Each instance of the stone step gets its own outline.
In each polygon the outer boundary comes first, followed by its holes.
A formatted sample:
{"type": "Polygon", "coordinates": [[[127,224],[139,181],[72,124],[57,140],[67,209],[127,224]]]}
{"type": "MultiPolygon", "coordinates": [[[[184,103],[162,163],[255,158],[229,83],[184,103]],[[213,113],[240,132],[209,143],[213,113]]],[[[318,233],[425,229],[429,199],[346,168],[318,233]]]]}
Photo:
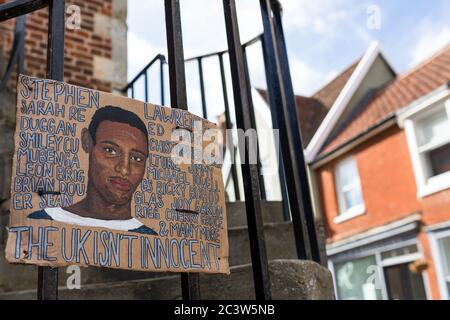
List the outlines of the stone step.
{"type": "MultiPolygon", "coordinates": [[[[246,213],[245,202],[239,201],[241,202],[231,202],[227,203],[227,216],[228,228],[234,227],[245,226],[247,225],[247,218],[246,213]]],[[[261,201],[262,216],[264,223],[270,223],[283,222],[283,213],[282,202],[278,201],[261,201]]]]}
{"type": "MultiPolygon", "coordinates": [[[[269,259],[289,259],[296,258],[295,244],[293,235],[292,224],[284,222],[282,223],[271,223],[265,224],[264,229],[266,241],[266,246],[269,259]]],[[[36,287],[37,279],[37,267],[29,265],[13,265],[6,262],[3,253],[0,256],[0,292],[5,292],[13,290],[24,290],[36,287]]],[[[142,272],[92,267],[81,269],[81,284],[91,284],[96,283],[144,279],[162,277],[175,274],[170,273],[142,272]]],[[[241,265],[251,263],[250,247],[247,227],[235,227],[228,230],[230,254],[230,266],[241,265]]],[[[67,268],[60,268],[60,285],[65,285],[67,278],[71,275],[66,272],[67,268]]],[[[0,247],[1,253],[4,252],[4,247],[0,247]]]]}
{"type": "MultiPolygon", "coordinates": [[[[293,260],[273,260],[268,263],[273,299],[300,299],[305,300],[334,299],[334,294],[331,273],[325,268],[311,261],[293,260]]],[[[170,300],[176,300],[181,299],[180,276],[170,276],[161,278],[124,281],[119,282],[82,285],[81,289],[70,290],[65,287],[59,288],[59,299],[80,299],[84,300],[103,299],[120,299],[124,300],[145,299],[157,300],[161,299],[170,300]]],[[[231,275],[216,275],[200,274],[201,299],[207,299],[246,300],[255,298],[254,292],[253,277],[251,265],[242,265],[231,268],[231,275]]],[[[0,293],[0,300],[15,299],[36,299],[36,290],[25,290],[6,293],[0,293]]]]}
{"type": "MultiPolygon", "coordinates": [[[[268,259],[289,259],[296,258],[295,241],[293,232],[292,223],[288,222],[283,222],[279,223],[266,223],[264,226],[264,231],[265,241],[268,259]]],[[[248,228],[244,226],[245,227],[236,227],[228,229],[230,254],[229,261],[231,266],[246,264],[251,262],[251,257],[249,239],[248,228]]]]}

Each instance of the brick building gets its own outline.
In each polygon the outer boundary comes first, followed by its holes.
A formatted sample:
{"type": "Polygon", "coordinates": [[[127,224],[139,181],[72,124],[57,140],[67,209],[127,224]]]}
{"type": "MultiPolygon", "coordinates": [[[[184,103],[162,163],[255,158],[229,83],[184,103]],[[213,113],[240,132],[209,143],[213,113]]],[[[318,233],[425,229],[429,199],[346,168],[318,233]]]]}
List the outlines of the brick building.
{"type": "Polygon", "coordinates": [[[315,190],[317,211],[323,218],[327,235],[327,252],[330,270],[334,273],[336,292],[338,299],[450,299],[450,60],[450,45],[445,48],[423,63],[402,75],[396,74],[380,51],[377,44],[373,44],[363,57],[322,90],[322,94],[330,97],[331,106],[326,116],[307,147],[306,156],[310,165],[315,190]]]}
{"type": "MultiPolygon", "coordinates": [[[[126,24],[127,6],[126,1],[112,0],[101,1],[93,0],[84,1],[76,0],[67,0],[66,5],[66,18],[67,24],[71,23],[69,19],[75,15],[79,14],[81,24],[79,28],[69,25],[65,30],[65,43],[64,80],[73,84],[110,92],[114,89],[122,89],[126,84],[126,35],[127,29],[126,24]]],[[[25,72],[29,75],[45,77],[46,62],[48,7],[27,15],[25,46],[25,72]]],[[[2,35],[0,39],[0,51],[3,61],[8,59],[14,36],[14,21],[10,21],[0,24],[0,31],[2,35]]],[[[0,4],[8,1],[0,0],[0,4]]]]}
{"type": "MultiPolygon", "coordinates": [[[[107,0],[103,1],[91,0],[86,1],[76,0],[67,0],[66,5],[65,52],[64,69],[64,81],[77,85],[109,92],[118,91],[127,85],[127,28],[126,24],[127,10],[127,1],[117,0],[107,0]],[[76,27],[77,20],[81,23],[76,27]],[[77,14],[80,19],[74,19],[77,14]]],[[[13,151],[13,137],[15,125],[15,90],[17,73],[12,71],[6,90],[0,90],[0,133],[2,137],[0,144],[0,199],[2,215],[0,230],[0,241],[3,236],[4,226],[6,226],[10,192],[11,162],[13,151]]],[[[27,15],[24,52],[24,73],[28,75],[46,78],[46,60],[48,7],[27,15]]],[[[2,77],[9,60],[14,39],[15,20],[10,20],[0,24],[0,74],[2,77]]],[[[8,1],[0,0],[0,4],[8,1]]]]}

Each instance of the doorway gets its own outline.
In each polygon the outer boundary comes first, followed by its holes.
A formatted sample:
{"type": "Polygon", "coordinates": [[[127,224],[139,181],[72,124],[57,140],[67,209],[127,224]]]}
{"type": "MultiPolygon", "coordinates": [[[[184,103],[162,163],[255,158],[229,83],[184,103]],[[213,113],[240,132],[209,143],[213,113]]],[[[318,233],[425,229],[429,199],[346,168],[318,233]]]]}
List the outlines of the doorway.
{"type": "Polygon", "coordinates": [[[384,267],[384,273],[386,284],[388,299],[393,300],[427,300],[422,273],[418,273],[412,272],[409,268],[408,263],[404,263],[396,265],[384,267]]]}

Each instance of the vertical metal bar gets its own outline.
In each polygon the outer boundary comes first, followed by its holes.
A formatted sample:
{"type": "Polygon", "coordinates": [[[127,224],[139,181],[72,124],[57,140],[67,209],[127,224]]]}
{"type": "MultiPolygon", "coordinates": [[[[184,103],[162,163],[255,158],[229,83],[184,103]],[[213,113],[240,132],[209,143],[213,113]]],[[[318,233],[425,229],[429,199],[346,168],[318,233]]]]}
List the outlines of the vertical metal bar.
{"type": "Polygon", "coordinates": [[[148,69],[146,69],[144,73],[144,78],[145,94],[145,102],[148,102],[149,101],[148,86],[148,75],[147,73],[148,69]]]}
{"type": "Polygon", "coordinates": [[[300,126],[298,122],[298,117],[291,115],[296,115],[296,104],[289,67],[289,63],[282,23],[281,12],[282,11],[281,4],[278,0],[272,0],[272,9],[275,26],[275,38],[277,42],[280,73],[284,85],[282,87],[286,101],[288,114],[292,116],[290,116],[292,135],[293,140],[298,142],[293,151],[295,154],[296,161],[295,163],[298,169],[298,173],[300,178],[300,185],[302,193],[302,201],[304,208],[304,214],[306,221],[306,225],[308,232],[312,258],[315,262],[321,263],[320,253],[317,235],[317,231],[315,226],[314,213],[312,203],[310,185],[304,156],[302,139],[300,130],[300,126]]]}
{"type": "Polygon", "coordinates": [[[180,109],[187,110],[186,82],[185,77],[184,57],[182,37],[182,33],[180,13],[180,7],[179,0],[165,0],[166,33],[167,38],[168,52],[169,81],[170,87],[171,106],[176,107],[180,109]]]}
{"type": "Polygon", "coordinates": [[[165,103],[165,95],[164,76],[164,66],[165,60],[164,56],[161,55],[160,58],[160,85],[161,105],[164,105],[165,103]]]}
{"type": "Polygon", "coordinates": [[[205,93],[204,81],[203,70],[202,58],[198,58],[197,60],[198,64],[199,80],[201,97],[202,107],[203,118],[207,119],[207,109],[205,93]]]}
{"type": "MultiPolygon", "coordinates": [[[[248,82],[248,88],[247,86],[248,94],[247,92],[248,97],[251,123],[252,128],[257,129],[254,107],[251,90],[251,82],[248,64],[247,53],[246,46],[243,46],[243,52],[244,68],[246,79],[247,84],[248,82]]],[[[260,142],[258,138],[257,145],[257,149],[258,147],[257,153],[258,165],[257,163],[259,181],[260,187],[261,199],[266,200],[266,192],[265,188],[264,177],[261,172],[262,170],[262,165],[260,151],[260,142]]]]}
{"type": "Polygon", "coordinates": [[[21,35],[18,46],[18,52],[17,63],[18,67],[17,68],[18,74],[20,74],[24,73],[24,69],[25,41],[25,31],[26,19],[26,15],[25,15],[18,17],[16,20],[17,32],[21,34],[21,35]]]}
{"type": "MultiPolygon", "coordinates": [[[[62,81],[64,76],[64,41],[65,19],[65,0],[49,0],[49,7],[48,34],[47,59],[47,78],[62,81]]],[[[54,300],[58,299],[58,269],[49,267],[38,267],[38,290],[37,295],[39,300],[54,300]]]]}
{"type": "Polygon", "coordinates": [[[10,53],[10,57],[4,73],[0,79],[0,90],[2,90],[7,84],[14,67],[17,63],[17,79],[19,74],[23,73],[24,67],[24,49],[25,33],[26,15],[23,15],[16,18],[14,37],[13,45],[10,53]]]}
{"type": "MultiPolygon", "coordinates": [[[[171,107],[187,110],[186,80],[185,79],[184,58],[182,38],[182,32],[180,12],[180,5],[179,0],[165,0],[166,33],[167,39],[170,87],[171,107]]],[[[183,300],[199,300],[200,296],[199,275],[195,273],[182,273],[181,275],[182,293],[183,300]]]]}
{"type": "Polygon", "coordinates": [[[280,143],[282,151],[283,162],[286,174],[286,180],[293,225],[297,253],[298,259],[306,259],[310,260],[312,257],[308,239],[304,214],[303,197],[298,170],[296,154],[296,147],[301,154],[304,151],[300,140],[294,140],[292,133],[291,122],[289,118],[297,118],[295,113],[288,113],[285,94],[284,90],[282,90],[283,80],[280,75],[280,63],[277,54],[275,35],[271,9],[269,0],[260,0],[260,4],[264,31],[264,48],[267,61],[268,87],[270,103],[276,111],[272,116],[277,118],[276,123],[280,132],[280,143]]]}
{"type": "MultiPolygon", "coordinates": [[[[221,78],[223,97],[225,112],[226,129],[232,129],[233,127],[231,120],[230,110],[229,109],[228,92],[226,82],[225,72],[223,58],[223,53],[218,54],[221,78]]],[[[229,151],[232,152],[232,160],[233,162],[231,166],[231,171],[236,201],[240,201],[241,197],[240,196],[239,182],[238,177],[236,163],[236,155],[234,151],[234,145],[232,139],[231,141],[232,135],[226,137],[229,151]]]]}
{"type": "MultiPolygon", "coordinates": [[[[262,220],[260,198],[260,192],[257,165],[249,163],[249,145],[245,141],[240,141],[245,147],[245,153],[244,162],[241,166],[244,180],[244,188],[246,196],[246,208],[254,281],[256,299],[263,300],[271,299],[271,291],[267,257],[265,245],[264,232],[262,220]]],[[[231,71],[235,104],[237,127],[244,130],[252,129],[251,124],[249,105],[247,84],[245,73],[242,48],[240,40],[236,9],[236,5],[234,0],[223,0],[224,11],[230,60],[231,71]]]]}
{"type": "Polygon", "coordinates": [[[131,98],[134,98],[134,83],[133,82],[130,88],[131,90],[131,98]]]}
{"type": "MultiPolygon", "coordinates": [[[[290,212],[288,192],[287,188],[286,177],[282,155],[278,160],[279,162],[279,171],[280,185],[282,197],[283,217],[285,221],[291,221],[291,216],[290,212]]],[[[264,64],[265,76],[266,76],[267,88],[272,88],[271,79],[271,75],[269,71],[267,57],[265,48],[264,37],[261,38],[261,44],[264,64]]],[[[274,104],[273,90],[268,90],[268,99],[272,117],[272,127],[276,129],[279,128],[277,121],[276,113],[277,105],[274,104]]],[[[282,152],[282,150],[279,151],[282,152]]]]}

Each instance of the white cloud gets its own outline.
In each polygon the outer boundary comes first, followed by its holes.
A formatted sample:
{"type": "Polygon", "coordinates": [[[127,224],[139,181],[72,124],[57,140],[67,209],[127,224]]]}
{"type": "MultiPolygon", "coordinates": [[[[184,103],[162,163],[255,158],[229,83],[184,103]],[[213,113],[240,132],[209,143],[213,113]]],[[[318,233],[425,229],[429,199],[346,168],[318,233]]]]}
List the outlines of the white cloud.
{"type": "MultiPolygon", "coordinates": [[[[333,40],[341,25],[347,21],[354,11],[341,9],[342,0],[319,0],[315,1],[305,0],[283,0],[283,21],[289,53],[292,79],[295,93],[309,95],[325,84],[330,77],[330,72],[324,70],[327,65],[321,65],[321,70],[316,70],[312,65],[312,61],[306,60],[304,53],[300,59],[297,43],[308,35],[314,35],[313,39],[307,37],[308,41],[314,41],[299,52],[303,53],[318,45],[322,51],[333,44],[333,40]]],[[[128,69],[129,78],[133,77],[140,70],[158,53],[166,53],[164,5],[163,1],[157,0],[142,1],[138,0],[129,0],[128,69]]],[[[227,43],[222,0],[181,0],[183,31],[183,39],[186,58],[226,49],[227,43]]],[[[259,1],[243,1],[236,1],[240,29],[241,41],[245,42],[263,31],[259,1]]],[[[204,67],[208,106],[216,113],[223,108],[221,84],[217,75],[217,65],[205,61],[204,67]]],[[[266,87],[261,49],[258,45],[248,51],[252,83],[256,87],[266,87]]],[[[188,97],[189,104],[196,113],[200,113],[200,99],[198,81],[198,76],[195,71],[197,67],[195,62],[190,66],[186,68],[188,97]]],[[[227,90],[232,91],[231,81],[227,90]]],[[[232,96],[230,96],[230,104],[232,104],[232,96]]]]}
{"type": "Polygon", "coordinates": [[[152,45],[152,43],[143,38],[137,34],[133,31],[128,31],[128,77],[131,81],[132,76],[133,77],[158,54],[159,54],[165,51],[165,48],[152,45]]]}
{"type": "Polygon", "coordinates": [[[309,96],[313,94],[319,88],[326,83],[326,80],[330,78],[330,74],[325,74],[318,70],[314,68],[303,60],[298,59],[294,57],[294,58],[290,60],[290,66],[293,85],[296,93],[309,96]]]}
{"type": "Polygon", "coordinates": [[[340,9],[342,1],[318,0],[314,1],[306,0],[297,0],[295,1],[283,1],[283,6],[284,14],[283,18],[286,31],[313,31],[318,34],[322,35],[327,34],[331,36],[333,35],[337,24],[345,22],[353,12],[340,9]]]}
{"type": "Polygon", "coordinates": [[[419,63],[450,43],[450,27],[436,24],[432,24],[429,19],[424,19],[420,25],[418,30],[418,39],[416,43],[410,52],[410,61],[409,65],[411,67],[419,63]]]}

